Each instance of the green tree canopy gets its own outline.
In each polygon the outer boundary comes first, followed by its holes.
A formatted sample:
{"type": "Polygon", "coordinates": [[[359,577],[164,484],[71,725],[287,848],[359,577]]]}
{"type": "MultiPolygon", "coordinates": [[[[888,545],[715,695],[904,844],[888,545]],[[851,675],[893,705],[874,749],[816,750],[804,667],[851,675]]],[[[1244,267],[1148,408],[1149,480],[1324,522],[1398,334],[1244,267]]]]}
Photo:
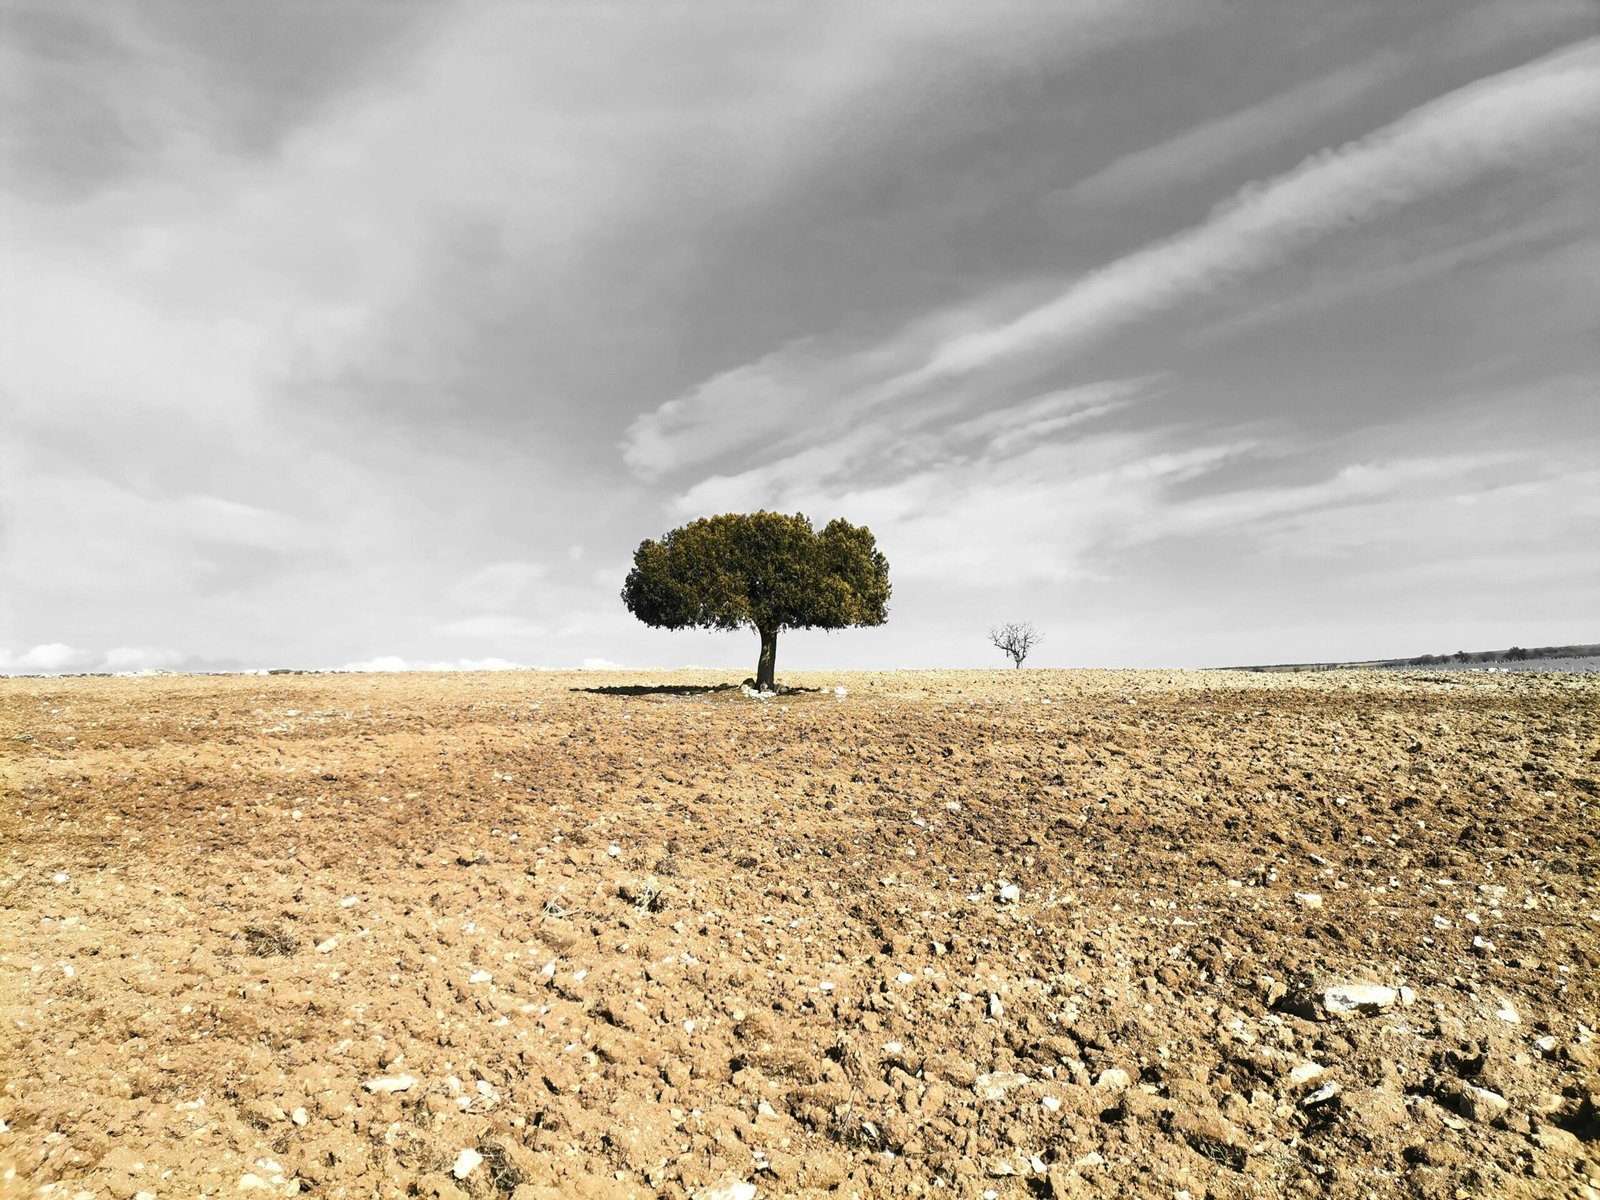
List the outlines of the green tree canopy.
{"type": "Polygon", "coordinates": [[[869,529],[836,519],[817,534],[806,516],[763,512],[702,518],[639,546],[621,595],[629,611],[649,625],[665,628],[756,629],[761,641],[756,677],[758,688],[774,688],[776,641],[779,630],[798,628],[836,629],[884,624],[890,591],[887,562],[869,529]]]}

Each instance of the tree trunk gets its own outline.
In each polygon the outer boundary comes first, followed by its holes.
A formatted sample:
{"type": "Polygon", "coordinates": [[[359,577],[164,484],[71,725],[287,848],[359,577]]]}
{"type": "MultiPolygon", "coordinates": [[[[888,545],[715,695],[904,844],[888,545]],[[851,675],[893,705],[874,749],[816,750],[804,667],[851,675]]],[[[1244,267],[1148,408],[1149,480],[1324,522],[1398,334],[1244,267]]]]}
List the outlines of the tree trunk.
{"type": "Polygon", "coordinates": [[[756,689],[767,691],[775,691],[775,669],[777,629],[758,631],[760,638],[760,649],[756,677],[756,689]]]}

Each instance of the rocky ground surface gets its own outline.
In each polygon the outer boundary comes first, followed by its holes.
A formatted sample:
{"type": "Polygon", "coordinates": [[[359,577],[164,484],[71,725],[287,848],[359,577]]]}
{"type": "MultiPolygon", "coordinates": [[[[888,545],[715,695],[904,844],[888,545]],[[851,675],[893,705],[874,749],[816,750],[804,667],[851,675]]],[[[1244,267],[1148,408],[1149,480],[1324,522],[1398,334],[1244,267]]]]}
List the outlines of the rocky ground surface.
{"type": "Polygon", "coordinates": [[[1600,681],[1593,676],[1345,672],[1299,675],[1016,671],[794,676],[817,689],[766,700],[694,687],[703,677],[565,675],[183,677],[0,681],[0,1191],[31,1196],[749,1197],[754,1196],[1162,1197],[1599,1196],[1600,681]]]}

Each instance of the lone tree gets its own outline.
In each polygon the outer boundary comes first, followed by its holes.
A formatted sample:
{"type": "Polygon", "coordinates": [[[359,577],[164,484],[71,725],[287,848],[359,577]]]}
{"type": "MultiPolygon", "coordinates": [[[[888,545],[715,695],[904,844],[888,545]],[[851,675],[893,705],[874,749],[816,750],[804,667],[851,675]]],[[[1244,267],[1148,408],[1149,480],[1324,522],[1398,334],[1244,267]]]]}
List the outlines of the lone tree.
{"type": "Polygon", "coordinates": [[[887,562],[869,529],[836,519],[816,534],[807,516],[763,512],[702,518],[639,546],[621,595],[630,612],[648,625],[670,629],[697,627],[730,630],[746,626],[754,628],[761,639],[755,686],[775,691],[776,642],[779,630],[798,628],[836,629],[884,624],[890,591],[887,562]]]}
{"type": "Polygon", "coordinates": [[[990,629],[989,634],[992,644],[1013,659],[1015,668],[1020,668],[1030,652],[1044,641],[1043,635],[1029,622],[1004,624],[990,629]]]}

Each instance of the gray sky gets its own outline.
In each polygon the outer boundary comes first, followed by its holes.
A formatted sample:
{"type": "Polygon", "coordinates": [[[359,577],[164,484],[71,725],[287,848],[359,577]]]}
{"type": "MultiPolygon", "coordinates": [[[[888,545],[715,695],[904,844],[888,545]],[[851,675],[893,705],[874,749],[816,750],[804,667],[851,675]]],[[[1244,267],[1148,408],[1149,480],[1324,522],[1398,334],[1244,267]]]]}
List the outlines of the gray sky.
{"type": "Polygon", "coordinates": [[[755,636],[651,631],[628,616],[617,595],[636,544],[702,514],[768,508],[870,524],[890,561],[894,595],[885,628],[784,636],[778,667],[1004,666],[983,632],[1000,620],[1032,619],[1048,637],[1029,665],[1185,665],[1349,657],[1597,639],[1600,589],[1600,7],[1591,1],[927,0],[778,3],[0,0],[3,306],[0,329],[0,671],[516,662],[753,668],[755,636]]]}

